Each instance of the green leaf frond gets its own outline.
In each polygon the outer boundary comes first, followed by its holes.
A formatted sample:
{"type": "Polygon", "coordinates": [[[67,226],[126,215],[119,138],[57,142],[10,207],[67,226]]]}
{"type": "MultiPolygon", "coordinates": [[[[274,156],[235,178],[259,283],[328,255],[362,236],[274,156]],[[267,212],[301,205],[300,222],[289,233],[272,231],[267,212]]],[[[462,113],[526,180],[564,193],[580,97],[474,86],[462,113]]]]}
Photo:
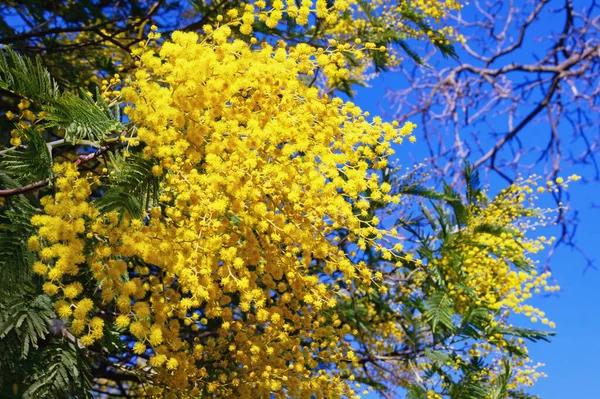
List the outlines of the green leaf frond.
{"type": "MultiPolygon", "coordinates": [[[[38,203],[35,197],[30,193],[29,194],[10,197],[6,199],[4,205],[0,207],[0,291],[8,292],[18,290],[20,286],[33,278],[32,265],[36,258],[34,254],[28,249],[27,240],[36,231],[30,222],[31,217],[37,213],[38,203]]],[[[0,188],[14,188],[20,185],[0,170],[0,188]]]]}
{"type": "Polygon", "coordinates": [[[103,109],[97,106],[95,102],[87,95],[80,97],[68,92],[64,92],[57,101],[43,108],[48,114],[46,127],[55,127],[65,130],[66,138],[73,140],[99,140],[105,137],[109,133],[116,132],[123,128],[120,121],[113,119],[105,113],[103,109]]]}
{"type": "Polygon", "coordinates": [[[101,97],[95,102],[91,96],[84,92],[78,95],[65,91],[61,93],[58,84],[43,66],[38,58],[33,61],[16,53],[10,47],[0,51],[0,88],[39,104],[46,113],[46,126],[64,129],[66,138],[72,140],[99,140],[105,138],[107,134],[119,131],[123,129],[118,113],[113,110],[109,112],[109,107],[101,97]]]}
{"type": "Polygon", "coordinates": [[[502,399],[506,398],[507,392],[508,384],[512,376],[512,372],[509,360],[505,360],[503,364],[503,371],[498,377],[496,383],[492,388],[491,393],[491,399],[502,399]]]}
{"type": "Polygon", "coordinates": [[[426,307],[424,318],[430,326],[433,333],[440,332],[439,327],[441,326],[448,330],[454,330],[455,327],[452,321],[452,317],[454,316],[454,311],[452,305],[452,301],[448,294],[442,291],[438,291],[430,295],[425,301],[426,307]]]}
{"type": "Polygon", "coordinates": [[[541,399],[541,397],[537,395],[529,394],[522,391],[514,390],[507,390],[507,394],[510,399],[541,399]]]}
{"type": "Polygon", "coordinates": [[[48,333],[48,326],[52,320],[56,318],[51,299],[45,294],[36,295],[32,289],[28,288],[24,292],[11,294],[5,301],[0,302],[0,342],[5,343],[5,340],[17,339],[20,343],[20,358],[25,360],[32,348],[37,349],[41,340],[43,340],[48,333]]]}
{"type": "Polygon", "coordinates": [[[29,128],[21,130],[21,136],[25,138],[23,145],[10,150],[3,154],[0,160],[0,168],[12,177],[17,178],[20,180],[25,179],[42,180],[49,177],[51,170],[52,162],[50,153],[46,142],[40,134],[34,128],[29,128]]]}
{"type": "Polygon", "coordinates": [[[45,103],[54,101],[59,97],[60,93],[58,83],[51,77],[49,73],[43,66],[39,57],[33,61],[28,58],[22,57],[9,48],[5,48],[0,53],[0,89],[6,90],[23,97],[40,102],[45,103]]]}
{"type": "Polygon", "coordinates": [[[479,173],[479,171],[472,166],[469,162],[465,161],[465,165],[463,169],[463,178],[465,182],[466,186],[466,196],[468,204],[472,204],[482,199],[483,195],[479,173]]]}
{"type": "Polygon", "coordinates": [[[418,384],[412,384],[409,388],[406,398],[409,399],[427,399],[427,389],[426,389],[418,384]]]}
{"type": "Polygon", "coordinates": [[[451,44],[447,44],[445,40],[442,40],[441,36],[428,24],[426,16],[418,12],[407,5],[403,5],[401,8],[401,15],[407,20],[413,23],[419,27],[422,31],[427,32],[432,32],[434,40],[432,41],[434,44],[440,51],[444,57],[450,57],[456,59],[457,57],[456,50],[451,44]]]}
{"type": "Polygon", "coordinates": [[[38,399],[46,398],[50,399],[62,397],[92,398],[91,387],[88,376],[88,372],[89,368],[73,343],[69,342],[62,345],[52,345],[41,352],[38,360],[32,374],[25,379],[25,383],[26,389],[22,395],[23,399],[38,399]]]}
{"type": "Polygon", "coordinates": [[[87,374],[89,369],[84,358],[73,342],[62,337],[59,332],[58,336],[50,334],[50,326],[54,323],[62,324],[55,313],[51,298],[38,292],[31,286],[21,286],[21,291],[7,296],[3,295],[0,301],[0,397],[45,398],[51,399],[62,397],[89,397],[90,386],[87,374]]]}
{"type": "Polygon", "coordinates": [[[126,158],[122,157],[118,158],[114,155],[112,164],[116,166],[114,173],[111,177],[112,181],[108,189],[104,192],[102,196],[95,201],[95,205],[103,212],[118,211],[121,219],[125,211],[133,217],[138,218],[143,217],[147,209],[159,203],[160,187],[160,178],[153,175],[152,171],[152,167],[156,164],[153,160],[145,159],[138,155],[134,155],[126,158]]]}

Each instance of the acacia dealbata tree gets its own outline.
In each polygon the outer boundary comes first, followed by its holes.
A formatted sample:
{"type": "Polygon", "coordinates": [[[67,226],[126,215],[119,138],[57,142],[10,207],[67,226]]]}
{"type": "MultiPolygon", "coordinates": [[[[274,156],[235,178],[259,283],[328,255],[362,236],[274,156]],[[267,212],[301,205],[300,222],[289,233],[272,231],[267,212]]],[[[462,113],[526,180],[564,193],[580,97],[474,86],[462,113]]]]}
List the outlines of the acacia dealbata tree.
{"type": "Polygon", "coordinates": [[[384,3],[357,1],[258,2],[218,2],[9,2],[2,6],[0,73],[5,148],[0,154],[0,396],[33,398],[92,397],[338,398],[357,397],[372,389],[387,397],[434,398],[527,398],[526,390],[542,374],[528,357],[526,341],[546,340],[553,322],[526,301],[535,293],[555,291],[547,273],[538,273],[532,256],[553,240],[524,234],[547,217],[532,204],[538,194],[555,191],[578,177],[538,184],[536,177],[521,179],[490,199],[480,187],[476,170],[464,165],[465,191],[459,194],[446,184],[440,192],[427,188],[425,166],[404,170],[394,165],[395,144],[413,140],[414,124],[387,123],[337,96],[393,64],[422,61],[409,47],[410,40],[427,40],[452,57],[452,43],[460,39],[443,20],[460,2],[442,1],[384,3]],[[541,331],[516,326],[527,318],[544,326],[541,331]]]}

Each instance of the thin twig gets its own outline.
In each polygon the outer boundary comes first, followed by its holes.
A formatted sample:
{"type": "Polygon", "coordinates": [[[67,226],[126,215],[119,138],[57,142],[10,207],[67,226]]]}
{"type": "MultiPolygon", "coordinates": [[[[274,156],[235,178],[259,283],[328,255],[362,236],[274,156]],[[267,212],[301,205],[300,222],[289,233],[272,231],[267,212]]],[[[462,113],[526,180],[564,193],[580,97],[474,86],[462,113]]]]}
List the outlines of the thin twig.
{"type": "MultiPolygon", "coordinates": [[[[8,197],[25,193],[37,190],[50,184],[51,180],[52,179],[48,178],[21,187],[10,189],[0,190],[0,197],[8,197]]],[[[108,151],[112,147],[109,145],[104,145],[95,152],[87,155],[82,155],[73,163],[77,166],[84,164],[94,159],[108,151]]]]}

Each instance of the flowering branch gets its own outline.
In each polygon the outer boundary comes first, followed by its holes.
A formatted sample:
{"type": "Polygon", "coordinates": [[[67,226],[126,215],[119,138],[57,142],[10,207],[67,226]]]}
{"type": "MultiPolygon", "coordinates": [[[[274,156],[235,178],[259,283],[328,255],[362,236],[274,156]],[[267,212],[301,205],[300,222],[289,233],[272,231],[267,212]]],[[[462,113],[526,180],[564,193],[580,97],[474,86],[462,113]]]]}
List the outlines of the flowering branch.
{"type": "MultiPolygon", "coordinates": [[[[47,177],[46,179],[35,182],[24,186],[11,189],[0,190],[0,197],[8,197],[16,195],[22,194],[33,191],[46,186],[50,183],[51,179],[47,177]]],[[[81,155],[74,163],[77,167],[92,160],[96,158],[109,150],[112,147],[109,145],[104,145],[94,152],[86,155],[81,155]]]]}

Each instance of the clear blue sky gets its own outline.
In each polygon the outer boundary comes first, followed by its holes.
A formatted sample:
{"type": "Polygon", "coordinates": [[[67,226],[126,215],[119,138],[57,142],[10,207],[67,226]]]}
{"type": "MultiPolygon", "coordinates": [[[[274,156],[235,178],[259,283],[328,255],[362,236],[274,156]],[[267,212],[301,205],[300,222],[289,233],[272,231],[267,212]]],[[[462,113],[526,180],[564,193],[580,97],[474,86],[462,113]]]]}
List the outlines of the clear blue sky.
{"type": "MultiPolygon", "coordinates": [[[[581,255],[564,246],[555,253],[550,265],[553,274],[562,289],[557,295],[534,298],[531,303],[543,309],[551,320],[556,321],[555,336],[550,343],[541,342],[530,346],[531,359],[547,364],[542,370],[549,376],[541,379],[529,392],[545,399],[584,398],[600,398],[597,379],[596,359],[600,358],[600,301],[600,270],[585,268],[586,262],[581,255]]],[[[577,226],[577,242],[592,259],[600,260],[600,208],[591,207],[592,201],[599,202],[600,184],[572,184],[569,189],[571,196],[570,207],[579,211],[579,222],[577,226]]],[[[371,82],[372,87],[358,89],[354,101],[364,109],[370,111],[372,115],[381,114],[381,110],[390,110],[390,104],[385,101],[384,96],[387,88],[399,87],[406,84],[401,75],[390,72],[371,82]]],[[[402,165],[407,166],[410,156],[419,161],[426,156],[418,141],[415,145],[405,144],[397,148],[397,156],[403,160],[402,165]]],[[[532,36],[543,36],[553,29],[561,28],[563,21],[549,15],[544,15],[545,21],[532,31],[532,36]]],[[[514,62],[525,61],[544,43],[527,42],[514,62]]],[[[530,126],[521,134],[533,141],[542,127],[538,124],[530,126]]],[[[591,170],[580,169],[565,170],[564,176],[574,173],[591,177],[591,170]]],[[[507,184],[499,179],[490,181],[494,192],[507,184]]],[[[564,127],[558,132],[568,140],[572,132],[564,127]]],[[[540,234],[556,235],[558,231],[548,228],[540,234]]],[[[418,139],[422,137],[422,131],[418,128],[416,134],[418,139]]],[[[539,258],[542,264],[545,260],[546,254],[541,254],[539,258]]],[[[593,137],[599,132],[589,132],[593,137]]],[[[585,3],[575,1],[576,6],[585,3]]],[[[523,318],[523,326],[529,323],[523,318]]],[[[536,328],[542,327],[537,323],[536,328]]],[[[459,56],[466,56],[459,52],[459,56]]]]}

